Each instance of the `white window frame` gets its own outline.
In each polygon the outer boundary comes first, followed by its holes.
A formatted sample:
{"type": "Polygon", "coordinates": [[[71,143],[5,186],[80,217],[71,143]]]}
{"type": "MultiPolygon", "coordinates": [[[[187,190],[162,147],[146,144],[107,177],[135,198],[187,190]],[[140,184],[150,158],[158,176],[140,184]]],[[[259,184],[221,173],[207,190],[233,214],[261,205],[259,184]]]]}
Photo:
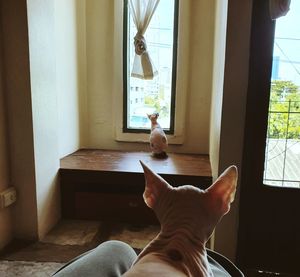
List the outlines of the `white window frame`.
{"type": "MultiPolygon", "coordinates": [[[[189,26],[189,21],[190,1],[179,1],[178,35],[177,62],[176,85],[175,94],[176,92],[175,107],[174,134],[167,134],[169,144],[184,144],[185,119],[187,98],[188,94],[189,50],[189,26]]],[[[114,57],[112,57],[114,65],[114,78],[113,91],[114,95],[113,112],[115,128],[115,140],[122,142],[149,142],[149,134],[145,133],[127,133],[123,132],[123,1],[119,0],[114,0],[114,39],[113,43],[114,51],[114,57]]]]}

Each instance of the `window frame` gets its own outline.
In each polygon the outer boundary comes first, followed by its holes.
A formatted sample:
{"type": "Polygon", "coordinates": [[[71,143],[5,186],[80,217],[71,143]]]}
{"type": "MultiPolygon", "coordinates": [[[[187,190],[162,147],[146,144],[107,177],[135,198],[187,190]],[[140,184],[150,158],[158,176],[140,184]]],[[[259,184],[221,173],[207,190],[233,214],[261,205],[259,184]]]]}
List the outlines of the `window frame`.
{"type": "MultiPolygon", "coordinates": [[[[183,145],[186,137],[185,132],[187,124],[186,120],[187,112],[187,103],[189,94],[190,74],[190,42],[191,32],[190,34],[191,22],[189,19],[191,15],[191,8],[192,4],[188,1],[179,1],[178,12],[178,35],[176,85],[176,98],[175,100],[176,110],[174,126],[174,134],[166,134],[169,145],[183,145]]],[[[114,22],[113,35],[111,43],[113,48],[113,55],[112,59],[114,71],[113,78],[112,87],[111,87],[113,95],[111,105],[113,122],[112,131],[116,144],[116,147],[127,147],[126,143],[136,143],[136,148],[143,149],[141,144],[145,143],[149,143],[149,133],[127,133],[123,132],[123,21],[124,1],[114,0],[114,6],[113,10],[114,22]]],[[[103,123],[100,119],[97,123],[103,123]]]]}
{"type": "Polygon", "coordinates": [[[299,230],[299,222],[295,220],[295,215],[300,213],[298,202],[300,190],[296,188],[287,188],[263,185],[263,180],[268,114],[270,95],[275,27],[276,21],[270,19],[268,1],[254,0],[252,4],[252,12],[249,69],[246,114],[244,130],[244,144],[241,175],[240,203],[237,251],[236,257],[238,266],[248,273],[262,271],[295,273],[299,273],[299,268],[297,262],[299,247],[295,247],[296,243],[292,240],[296,235],[290,230],[299,230]],[[288,257],[283,260],[282,253],[289,253],[288,257]],[[289,234],[290,239],[287,243],[287,238],[283,234],[289,234]],[[252,226],[260,226],[258,228],[252,226]]]}
{"type": "MultiPolygon", "coordinates": [[[[128,23],[129,17],[128,0],[123,0],[123,58],[122,56],[123,64],[123,130],[122,128],[123,133],[142,133],[149,134],[151,129],[135,128],[128,128],[128,86],[130,75],[130,69],[128,65],[129,56],[128,55],[128,43],[133,43],[128,40],[128,23]]],[[[170,129],[164,129],[164,133],[172,135],[175,133],[175,119],[176,97],[176,90],[177,70],[178,49],[179,15],[179,0],[174,0],[174,10],[173,33],[173,42],[172,65],[171,95],[170,112],[170,129]]]]}

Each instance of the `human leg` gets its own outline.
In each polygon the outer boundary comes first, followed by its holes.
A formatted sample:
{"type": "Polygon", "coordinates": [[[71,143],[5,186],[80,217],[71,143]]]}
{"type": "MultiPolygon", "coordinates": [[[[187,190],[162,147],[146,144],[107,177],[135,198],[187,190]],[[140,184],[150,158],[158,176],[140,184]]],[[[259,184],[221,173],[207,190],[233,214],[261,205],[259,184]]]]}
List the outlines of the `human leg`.
{"type": "Polygon", "coordinates": [[[100,276],[103,277],[118,277],[125,273],[131,266],[137,256],[133,249],[125,243],[118,241],[108,241],[101,244],[97,247],[79,256],[71,261],[55,273],[53,276],[58,277],[81,276],[88,277],[100,276]]]}

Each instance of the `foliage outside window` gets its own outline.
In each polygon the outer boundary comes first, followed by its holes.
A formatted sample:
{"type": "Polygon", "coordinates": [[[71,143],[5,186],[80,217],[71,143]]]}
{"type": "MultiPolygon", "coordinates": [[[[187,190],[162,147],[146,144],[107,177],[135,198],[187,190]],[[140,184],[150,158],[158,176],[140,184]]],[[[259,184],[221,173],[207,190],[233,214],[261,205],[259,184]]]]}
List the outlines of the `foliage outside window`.
{"type": "Polygon", "coordinates": [[[299,87],[290,81],[286,81],[274,80],[271,85],[271,93],[269,111],[269,117],[268,138],[277,139],[299,139],[300,131],[300,92],[299,87]]]}

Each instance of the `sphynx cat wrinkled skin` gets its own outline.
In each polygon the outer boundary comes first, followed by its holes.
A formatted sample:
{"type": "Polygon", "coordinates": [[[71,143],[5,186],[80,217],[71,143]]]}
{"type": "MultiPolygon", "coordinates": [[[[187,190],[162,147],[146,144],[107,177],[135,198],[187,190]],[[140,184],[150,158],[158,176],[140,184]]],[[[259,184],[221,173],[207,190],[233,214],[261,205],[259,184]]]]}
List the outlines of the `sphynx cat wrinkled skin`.
{"type": "Polygon", "coordinates": [[[231,166],[225,170],[213,184],[206,190],[202,190],[192,186],[173,187],[157,174],[151,171],[145,164],[141,162],[143,167],[146,184],[143,196],[146,204],[153,209],[161,225],[161,230],[157,237],[149,243],[141,253],[129,271],[124,276],[128,277],[145,276],[150,277],[154,276],[167,277],[182,277],[190,276],[194,277],[213,276],[213,274],[207,259],[207,255],[205,245],[217,224],[220,220],[230,209],[230,204],[233,202],[236,190],[238,170],[235,166],[231,166]]]}

